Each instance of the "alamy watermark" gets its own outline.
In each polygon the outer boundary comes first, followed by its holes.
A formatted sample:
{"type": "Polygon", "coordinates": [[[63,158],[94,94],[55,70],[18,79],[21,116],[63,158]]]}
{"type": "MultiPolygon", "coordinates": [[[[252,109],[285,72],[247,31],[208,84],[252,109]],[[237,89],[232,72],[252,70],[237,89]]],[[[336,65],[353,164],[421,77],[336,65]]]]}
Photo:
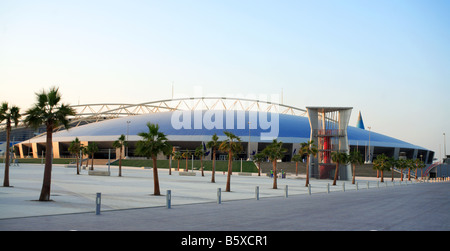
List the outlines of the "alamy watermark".
{"type": "MultiPolygon", "coordinates": [[[[261,111],[261,104],[255,105],[248,105],[246,110],[259,112],[249,112],[247,116],[245,110],[241,106],[235,105],[230,109],[231,105],[226,109],[208,109],[203,102],[197,102],[194,110],[180,110],[174,111],[171,117],[171,124],[173,128],[177,130],[186,129],[214,130],[214,129],[226,131],[240,129],[248,129],[252,130],[257,129],[261,129],[260,140],[271,140],[278,137],[279,133],[279,116],[278,112],[273,112],[261,111]]],[[[272,109],[278,111],[279,107],[273,108],[279,103],[280,97],[278,94],[261,94],[257,95],[253,94],[244,95],[240,94],[232,94],[227,96],[235,99],[239,99],[248,104],[255,102],[254,100],[264,101],[264,104],[269,103],[272,109]]],[[[218,97],[214,95],[204,95],[201,87],[194,87],[194,97],[218,97]]],[[[173,98],[183,98],[188,97],[187,95],[178,94],[173,98]]]]}

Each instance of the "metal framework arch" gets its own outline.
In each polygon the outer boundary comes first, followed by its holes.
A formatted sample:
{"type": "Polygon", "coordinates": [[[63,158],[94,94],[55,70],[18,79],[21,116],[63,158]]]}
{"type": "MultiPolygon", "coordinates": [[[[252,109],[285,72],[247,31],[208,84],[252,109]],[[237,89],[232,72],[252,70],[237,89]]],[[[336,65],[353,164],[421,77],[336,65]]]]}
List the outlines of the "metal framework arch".
{"type": "MultiPolygon", "coordinates": [[[[82,124],[96,122],[114,118],[169,111],[182,110],[236,110],[251,111],[272,112],[284,114],[289,114],[299,116],[306,116],[307,110],[279,103],[262,100],[246,98],[222,97],[184,97],[182,98],[165,99],[136,104],[124,103],[101,103],[93,104],[71,105],[76,111],[76,115],[70,119],[72,126],[78,126],[82,124]]],[[[6,124],[0,124],[0,130],[3,130],[6,124]]],[[[19,127],[24,127],[23,121],[20,120],[19,127]]]]}
{"type": "Polygon", "coordinates": [[[307,111],[296,107],[267,101],[243,98],[217,97],[189,97],[185,98],[180,98],[159,100],[136,104],[113,104],[115,103],[75,105],[71,107],[77,110],[77,114],[72,121],[84,121],[82,120],[96,121],[126,116],[131,116],[143,114],[180,110],[212,110],[217,109],[222,110],[232,110],[255,111],[273,112],[301,116],[305,116],[307,111]]]}

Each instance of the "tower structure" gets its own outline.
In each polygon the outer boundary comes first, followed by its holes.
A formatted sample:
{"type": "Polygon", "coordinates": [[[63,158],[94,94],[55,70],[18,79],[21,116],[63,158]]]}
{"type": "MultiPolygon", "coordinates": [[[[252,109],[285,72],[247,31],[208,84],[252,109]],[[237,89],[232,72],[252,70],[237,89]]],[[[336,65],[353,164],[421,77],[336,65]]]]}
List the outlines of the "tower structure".
{"type": "MultiPolygon", "coordinates": [[[[347,130],[348,125],[352,109],[351,107],[306,107],[308,114],[311,130],[310,139],[314,141],[317,146],[318,152],[317,156],[313,158],[310,158],[311,164],[310,162],[311,169],[310,173],[311,177],[322,179],[329,179],[335,176],[334,175],[336,164],[331,162],[331,152],[342,152],[349,153],[349,146],[347,130]]],[[[343,180],[350,179],[351,175],[351,170],[350,165],[342,164],[339,168],[338,174],[340,179],[343,180]]]]}

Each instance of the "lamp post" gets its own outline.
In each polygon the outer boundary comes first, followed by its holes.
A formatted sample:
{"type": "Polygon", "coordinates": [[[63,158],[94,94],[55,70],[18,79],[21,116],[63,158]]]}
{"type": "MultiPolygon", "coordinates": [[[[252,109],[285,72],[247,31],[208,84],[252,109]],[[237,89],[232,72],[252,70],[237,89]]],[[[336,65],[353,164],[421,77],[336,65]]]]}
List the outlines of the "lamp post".
{"type": "Polygon", "coordinates": [[[248,148],[248,157],[247,161],[251,161],[251,154],[250,139],[250,135],[251,137],[250,132],[251,134],[250,130],[250,126],[251,122],[250,121],[248,122],[249,128],[249,133],[248,148]]]}
{"type": "MultiPolygon", "coordinates": [[[[128,143],[129,139],[128,141],[129,130],[129,126],[131,122],[132,121],[126,121],[127,125],[127,131],[126,140],[128,143]]],[[[128,145],[127,143],[126,150],[125,159],[129,158],[128,157],[128,145]]]]}
{"type": "Polygon", "coordinates": [[[369,136],[368,151],[368,159],[367,163],[371,163],[372,162],[371,159],[371,153],[370,142],[370,138],[371,128],[372,127],[368,126],[369,132],[369,136]]]}
{"type": "Polygon", "coordinates": [[[445,133],[443,133],[444,139],[444,159],[447,158],[446,151],[446,137],[445,133]]]}

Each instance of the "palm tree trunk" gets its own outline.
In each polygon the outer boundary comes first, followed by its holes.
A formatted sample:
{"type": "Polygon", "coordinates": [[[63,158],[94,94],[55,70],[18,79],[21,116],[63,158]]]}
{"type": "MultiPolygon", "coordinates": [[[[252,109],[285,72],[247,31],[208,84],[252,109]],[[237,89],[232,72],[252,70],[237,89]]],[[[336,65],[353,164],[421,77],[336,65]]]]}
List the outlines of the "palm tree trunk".
{"type": "Polygon", "coordinates": [[[40,196],[38,201],[49,201],[50,199],[51,180],[52,164],[52,138],[53,126],[51,125],[47,125],[46,145],[45,162],[44,172],[43,183],[40,196]]]}
{"type": "Polygon", "coordinates": [[[277,168],[276,159],[272,162],[273,166],[273,174],[274,172],[273,179],[274,179],[273,182],[273,189],[277,189],[277,168]]]}
{"type": "Polygon", "coordinates": [[[214,148],[213,153],[213,157],[212,168],[212,172],[211,183],[215,183],[215,161],[216,155],[216,151],[214,148]]]}
{"type": "Polygon", "coordinates": [[[228,168],[227,182],[226,187],[226,192],[230,192],[231,190],[230,184],[232,171],[232,152],[230,149],[229,153],[228,168]]]}
{"type": "Polygon", "coordinates": [[[92,158],[90,170],[94,170],[93,163],[94,165],[94,153],[92,153],[92,158]]]}
{"type": "Polygon", "coordinates": [[[260,162],[257,162],[258,170],[258,176],[261,176],[261,169],[260,162]]]}
{"type": "Polygon", "coordinates": [[[381,182],[384,183],[384,173],[382,169],[381,172],[381,182]]]}
{"type": "Polygon", "coordinates": [[[188,172],[188,157],[186,157],[186,165],[185,172],[188,172]]]}
{"type": "Polygon", "coordinates": [[[154,189],[154,195],[160,195],[159,181],[157,167],[157,161],[156,156],[152,156],[153,166],[153,171],[154,189]]]}
{"type": "Polygon", "coordinates": [[[5,163],[4,178],[3,186],[5,187],[9,187],[10,186],[9,181],[9,175],[10,157],[10,138],[11,124],[9,120],[7,122],[7,128],[6,132],[7,135],[6,146],[5,163]]]}
{"type": "Polygon", "coordinates": [[[391,168],[391,177],[392,175],[391,179],[392,183],[394,180],[394,170],[395,169],[391,168]]]}
{"type": "Polygon", "coordinates": [[[298,176],[298,161],[296,161],[296,176],[298,176]]]}
{"type": "Polygon", "coordinates": [[[355,172],[356,168],[356,164],[353,164],[353,171],[352,184],[355,184],[355,175],[356,177],[355,172]]]}
{"type": "Polygon", "coordinates": [[[76,154],[76,160],[77,170],[77,174],[78,176],[80,174],[79,161],[80,163],[79,158],[80,158],[79,154],[76,154]]]}
{"type": "Polygon", "coordinates": [[[169,175],[173,174],[171,173],[172,165],[172,155],[169,155],[169,175]]]}
{"type": "Polygon", "coordinates": [[[203,162],[203,156],[200,157],[201,165],[201,171],[203,177],[204,175],[203,162]]]}
{"type": "Polygon", "coordinates": [[[119,154],[119,172],[118,176],[121,177],[122,175],[122,167],[121,169],[122,165],[122,147],[120,147],[119,154]]]}
{"type": "Polygon", "coordinates": [[[333,184],[331,185],[335,186],[336,184],[337,179],[338,175],[339,167],[339,162],[336,163],[336,168],[334,178],[333,184]]]}
{"type": "Polygon", "coordinates": [[[408,168],[408,181],[412,180],[411,179],[411,170],[412,169],[408,168]]]}
{"type": "Polygon", "coordinates": [[[305,187],[308,187],[309,183],[309,162],[310,158],[308,155],[307,159],[306,168],[306,182],[305,187]]]}

